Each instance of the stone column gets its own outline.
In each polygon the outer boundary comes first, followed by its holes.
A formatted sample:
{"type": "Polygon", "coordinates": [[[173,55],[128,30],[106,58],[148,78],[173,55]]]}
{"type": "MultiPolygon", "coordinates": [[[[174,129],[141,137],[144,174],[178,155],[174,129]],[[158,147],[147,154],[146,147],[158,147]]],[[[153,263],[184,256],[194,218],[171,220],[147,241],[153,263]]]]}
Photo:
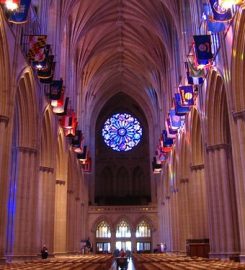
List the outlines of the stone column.
{"type": "Polygon", "coordinates": [[[65,253],[66,251],[66,237],[67,217],[67,188],[66,181],[59,179],[60,180],[56,180],[55,197],[55,231],[54,248],[54,252],[57,253],[65,253]]]}
{"type": "Polygon", "coordinates": [[[0,170],[0,263],[5,261],[5,251],[6,237],[7,215],[7,204],[9,189],[9,172],[8,174],[9,168],[9,161],[10,151],[8,141],[8,124],[9,120],[7,116],[0,115],[0,170]]]}
{"type": "Polygon", "coordinates": [[[132,247],[131,245],[132,250],[130,251],[134,252],[132,251],[137,251],[137,243],[136,234],[136,230],[135,229],[131,229],[131,243],[132,247]]]}
{"type": "Polygon", "coordinates": [[[206,188],[204,176],[204,164],[197,164],[195,165],[191,165],[190,169],[191,169],[189,193],[189,206],[191,219],[190,224],[190,235],[192,239],[201,239],[208,238],[207,219],[207,215],[206,188]]]}
{"type": "Polygon", "coordinates": [[[47,167],[43,166],[40,166],[39,177],[39,200],[38,204],[39,218],[39,227],[40,237],[39,244],[41,249],[43,244],[46,244],[50,255],[52,255],[54,250],[54,225],[55,203],[55,187],[56,181],[55,179],[54,168],[47,167]]]}
{"type": "Polygon", "coordinates": [[[244,111],[234,112],[233,113],[234,122],[231,123],[233,124],[232,133],[233,138],[232,140],[233,160],[235,180],[236,196],[237,209],[239,226],[240,257],[240,261],[245,262],[245,213],[244,209],[245,205],[245,165],[245,109],[244,111]]]}
{"type": "Polygon", "coordinates": [[[206,149],[207,154],[206,159],[208,163],[206,172],[207,172],[206,180],[208,183],[207,198],[209,201],[208,215],[209,213],[210,247],[210,257],[228,258],[238,254],[238,229],[236,225],[237,216],[234,203],[234,181],[233,181],[229,157],[231,153],[229,145],[223,144],[219,144],[217,145],[207,146],[206,149]]]}
{"type": "Polygon", "coordinates": [[[111,228],[111,252],[113,253],[115,251],[116,247],[116,230],[113,228],[111,228]]]}
{"type": "Polygon", "coordinates": [[[189,179],[187,178],[181,178],[179,182],[180,182],[179,186],[179,190],[178,194],[180,198],[179,199],[181,203],[179,205],[179,214],[181,230],[180,237],[180,245],[179,249],[182,254],[186,254],[186,239],[190,238],[189,237],[189,226],[190,228],[189,219],[189,205],[188,203],[190,198],[189,197],[188,189],[189,183],[189,179]]]}
{"type": "Polygon", "coordinates": [[[25,147],[18,147],[14,156],[15,158],[15,165],[11,167],[14,171],[11,178],[11,189],[9,201],[9,205],[12,205],[12,213],[9,214],[8,225],[8,250],[7,250],[9,258],[36,257],[38,252],[37,247],[37,240],[36,236],[37,234],[36,225],[37,220],[36,216],[37,200],[37,150],[25,147]]]}
{"type": "Polygon", "coordinates": [[[171,203],[171,215],[172,229],[171,227],[172,233],[172,239],[173,247],[172,245],[173,250],[171,251],[178,253],[180,245],[179,244],[179,237],[180,233],[179,228],[179,218],[178,199],[178,190],[175,188],[173,188],[170,201],[171,203]]]}

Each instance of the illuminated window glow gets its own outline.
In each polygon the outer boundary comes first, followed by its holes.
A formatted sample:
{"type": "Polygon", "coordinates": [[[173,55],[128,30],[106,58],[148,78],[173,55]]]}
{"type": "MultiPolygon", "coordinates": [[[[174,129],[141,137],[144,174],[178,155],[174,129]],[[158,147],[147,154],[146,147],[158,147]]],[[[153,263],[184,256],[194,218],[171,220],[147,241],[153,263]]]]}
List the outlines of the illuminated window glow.
{"type": "Polygon", "coordinates": [[[111,237],[111,233],[110,228],[108,224],[106,222],[102,221],[97,227],[96,232],[96,238],[109,238],[111,237]]]}
{"type": "Polygon", "coordinates": [[[139,143],[142,136],[142,129],[138,120],[134,117],[129,114],[125,113],[118,113],[113,115],[108,119],[106,121],[102,130],[102,135],[107,146],[111,147],[114,151],[129,151],[139,143]]]}

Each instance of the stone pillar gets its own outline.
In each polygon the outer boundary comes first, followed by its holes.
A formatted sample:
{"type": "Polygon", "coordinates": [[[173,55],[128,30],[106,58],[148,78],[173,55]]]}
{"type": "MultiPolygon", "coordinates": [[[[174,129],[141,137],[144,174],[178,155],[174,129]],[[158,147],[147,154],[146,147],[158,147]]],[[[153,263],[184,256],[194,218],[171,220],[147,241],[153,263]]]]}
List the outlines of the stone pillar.
{"type": "Polygon", "coordinates": [[[36,227],[37,218],[36,214],[37,204],[37,150],[25,147],[18,147],[15,154],[12,168],[13,170],[11,178],[9,205],[11,205],[12,210],[8,210],[12,212],[8,215],[8,228],[7,255],[9,259],[14,258],[29,258],[36,257],[38,252],[37,247],[37,237],[36,239],[37,232],[36,227]]]}
{"type": "MultiPolygon", "coordinates": [[[[131,229],[131,246],[132,250],[130,251],[134,252],[132,251],[137,251],[137,243],[136,234],[136,230],[135,229],[131,229]]],[[[152,231],[151,234],[153,233],[152,231]]]]}
{"type": "Polygon", "coordinates": [[[173,188],[171,198],[171,210],[172,232],[172,239],[173,247],[172,245],[173,250],[171,251],[179,253],[179,250],[180,245],[179,242],[180,231],[179,228],[179,217],[178,198],[178,190],[175,188],[173,188]]]}
{"type": "Polygon", "coordinates": [[[238,228],[236,225],[237,216],[234,203],[234,182],[232,177],[231,168],[229,157],[231,153],[229,145],[223,144],[219,144],[206,147],[207,157],[206,155],[207,161],[206,180],[208,183],[207,198],[209,202],[208,215],[209,213],[210,247],[210,257],[228,258],[238,254],[238,228]]]}
{"type": "Polygon", "coordinates": [[[39,196],[38,206],[39,216],[39,227],[40,237],[39,244],[41,248],[43,244],[46,244],[50,255],[52,255],[54,250],[54,225],[55,203],[55,186],[56,182],[54,172],[54,168],[40,166],[39,177],[39,190],[38,188],[39,196]]]}
{"type": "Polygon", "coordinates": [[[116,247],[116,230],[111,228],[111,252],[113,253],[115,251],[116,247]]]}
{"type": "Polygon", "coordinates": [[[243,111],[233,113],[234,122],[231,123],[233,124],[232,133],[233,138],[232,140],[233,160],[235,180],[236,196],[237,209],[239,226],[240,257],[240,261],[245,262],[245,213],[244,209],[245,203],[245,163],[245,110],[243,111]]]}
{"type": "Polygon", "coordinates": [[[9,120],[7,116],[0,115],[0,170],[0,263],[5,261],[5,247],[6,241],[7,207],[7,202],[9,190],[9,175],[8,171],[9,165],[9,161],[10,151],[8,143],[8,124],[9,120]]]}
{"type": "Polygon", "coordinates": [[[190,226],[189,221],[189,205],[188,203],[190,199],[189,196],[188,189],[189,183],[189,179],[187,178],[183,178],[178,182],[180,182],[179,187],[179,191],[178,193],[180,198],[179,199],[181,203],[179,205],[179,215],[181,227],[180,240],[180,245],[179,249],[182,254],[186,254],[186,239],[190,238],[189,237],[189,230],[190,226]]]}
{"type": "Polygon", "coordinates": [[[189,202],[190,216],[192,217],[190,221],[190,239],[201,239],[208,238],[207,208],[206,195],[206,188],[204,176],[204,164],[198,164],[196,165],[191,165],[190,169],[191,169],[189,193],[189,202]]]}
{"type": "Polygon", "coordinates": [[[65,253],[66,251],[66,238],[67,218],[67,188],[66,181],[59,179],[60,180],[56,180],[55,197],[55,231],[54,248],[54,252],[57,253],[65,253]]]}

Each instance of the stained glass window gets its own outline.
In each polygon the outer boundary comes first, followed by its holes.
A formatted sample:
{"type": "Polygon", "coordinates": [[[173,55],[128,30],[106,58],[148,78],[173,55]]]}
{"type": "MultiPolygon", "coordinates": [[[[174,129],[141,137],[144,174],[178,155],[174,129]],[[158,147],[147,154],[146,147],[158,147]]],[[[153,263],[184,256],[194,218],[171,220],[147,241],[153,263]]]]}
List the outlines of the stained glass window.
{"type": "Polygon", "coordinates": [[[129,114],[125,113],[118,113],[113,115],[108,119],[106,121],[102,130],[102,135],[106,144],[114,150],[117,151],[128,151],[130,150],[139,143],[142,136],[142,130],[141,126],[139,122],[136,118],[129,114]]]}

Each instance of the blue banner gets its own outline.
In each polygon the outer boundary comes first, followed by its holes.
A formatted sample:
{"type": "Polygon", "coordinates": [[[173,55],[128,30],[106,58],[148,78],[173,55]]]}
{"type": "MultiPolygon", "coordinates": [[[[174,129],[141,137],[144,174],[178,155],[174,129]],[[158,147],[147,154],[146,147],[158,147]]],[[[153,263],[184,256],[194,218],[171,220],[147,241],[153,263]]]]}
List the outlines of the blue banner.
{"type": "Polygon", "coordinates": [[[232,19],[232,16],[231,9],[227,9],[223,8],[219,5],[219,1],[217,0],[211,0],[209,1],[210,3],[213,14],[213,20],[217,21],[222,22],[228,21],[232,19]]]}
{"type": "Polygon", "coordinates": [[[8,20],[13,23],[18,24],[24,23],[27,22],[28,12],[30,7],[31,1],[32,0],[20,0],[19,8],[17,10],[13,11],[8,20]]]}
{"type": "Polygon", "coordinates": [[[210,62],[208,61],[213,58],[213,55],[211,49],[211,36],[209,35],[195,35],[193,36],[195,44],[195,49],[197,61],[199,65],[206,65],[210,62]]]}

